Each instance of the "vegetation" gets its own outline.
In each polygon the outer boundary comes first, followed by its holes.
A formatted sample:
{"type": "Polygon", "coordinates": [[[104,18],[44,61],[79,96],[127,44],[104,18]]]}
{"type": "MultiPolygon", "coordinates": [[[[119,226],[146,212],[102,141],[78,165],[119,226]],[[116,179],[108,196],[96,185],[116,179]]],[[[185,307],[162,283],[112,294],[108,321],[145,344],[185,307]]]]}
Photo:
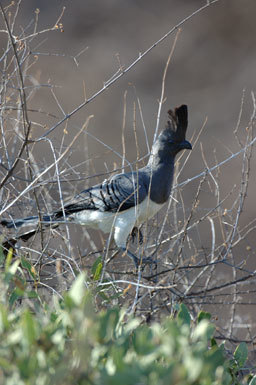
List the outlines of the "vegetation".
{"type": "Polygon", "coordinates": [[[194,384],[201,385],[256,384],[256,376],[248,375],[240,382],[241,373],[246,369],[247,349],[245,342],[240,344],[232,357],[228,358],[224,348],[224,343],[218,345],[214,337],[215,327],[210,321],[210,313],[200,312],[196,321],[192,323],[188,308],[182,304],[177,307],[176,317],[168,317],[159,322],[151,325],[141,324],[141,320],[129,314],[124,310],[112,306],[96,313],[93,299],[95,295],[85,288],[85,274],[80,274],[74,282],[70,290],[61,298],[54,297],[52,304],[42,303],[37,293],[35,280],[35,291],[27,290],[22,275],[26,269],[34,280],[33,267],[25,259],[10,263],[10,253],[5,263],[5,271],[1,275],[0,332],[0,383],[10,385],[93,384],[116,385],[123,384],[131,385],[136,384],[185,385],[194,384]]]}

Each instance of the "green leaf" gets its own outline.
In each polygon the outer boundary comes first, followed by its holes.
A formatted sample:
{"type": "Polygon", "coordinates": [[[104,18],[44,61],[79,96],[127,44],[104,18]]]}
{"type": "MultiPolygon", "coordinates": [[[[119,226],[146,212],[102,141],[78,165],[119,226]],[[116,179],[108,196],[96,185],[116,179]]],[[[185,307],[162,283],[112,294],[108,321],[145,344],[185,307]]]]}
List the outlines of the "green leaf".
{"type": "Polygon", "coordinates": [[[8,252],[5,263],[5,269],[6,273],[8,271],[11,264],[12,259],[13,255],[13,248],[10,248],[8,251],[8,252]]]}
{"type": "Polygon", "coordinates": [[[102,262],[99,262],[97,265],[97,267],[93,276],[93,280],[95,281],[99,279],[100,277],[103,265],[102,262]]]}
{"type": "Polygon", "coordinates": [[[21,298],[22,296],[23,298],[24,293],[25,292],[20,289],[16,287],[12,292],[10,295],[9,300],[9,302],[10,306],[14,306],[13,305],[17,299],[21,298]]]}
{"type": "Polygon", "coordinates": [[[254,377],[250,380],[249,385],[256,385],[256,375],[254,376],[252,376],[254,377]]]}
{"type": "Polygon", "coordinates": [[[25,257],[21,257],[21,266],[27,270],[28,270],[30,277],[35,280],[37,279],[37,275],[36,271],[34,267],[25,257]]]}
{"type": "Polygon", "coordinates": [[[73,301],[76,305],[77,305],[81,304],[83,296],[84,296],[85,282],[84,284],[86,276],[84,272],[83,272],[76,278],[69,292],[69,296],[73,301]]]}
{"type": "Polygon", "coordinates": [[[211,339],[215,331],[215,328],[213,324],[209,323],[209,321],[205,319],[206,320],[202,320],[195,328],[193,334],[193,341],[201,340],[203,339],[207,340],[211,339]]]}
{"type": "Polygon", "coordinates": [[[25,311],[22,317],[22,329],[23,335],[30,346],[35,340],[36,336],[35,321],[32,315],[29,310],[25,310],[25,311]]]}
{"type": "Polygon", "coordinates": [[[198,323],[202,321],[203,319],[210,320],[211,318],[211,314],[209,312],[201,311],[200,310],[197,320],[198,323]]]}
{"type": "Polygon", "coordinates": [[[184,304],[181,304],[180,307],[180,309],[178,313],[178,319],[184,324],[190,325],[190,322],[191,320],[189,312],[187,308],[184,304]]]}
{"type": "Polygon", "coordinates": [[[113,309],[109,309],[106,313],[102,315],[100,322],[100,326],[99,335],[101,341],[105,340],[108,341],[112,339],[115,332],[116,327],[119,321],[119,310],[116,308],[111,308],[113,309]]]}
{"type": "Polygon", "coordinates": [[[91,269],[93,276],[93,280],[98,280],[100,276],[102,269],[103,265],[102,262],[102,258],[101,256],[97,258],[93,264],[91,269]]]}
{"type": "Polygon", "coordinates": [[[4,306],[4,305],[0,303],[0,333],[2,333],[6,328],[7,330],[10,324],[8,320],[8,315],[7,310],[4,306]]]}
{"type": "Polygon", "coordinates": [[[197,358],[189,355],[185,355],[184,362],[185,366],[187,370],[189,383],[194,383],[199,376],[202,371],[203,367],[203,359],[202,361],[201,357],[197,358]]]}
{"type": "Polygon", "coordinates": [[[153,352],[156,348],[156,344],[152,343],[152,339],[153,335],[152,334],[152,330],[150,329],[146,326],[141,326],[141,327],[134,331],[133,340],[133,344],[135,352],[139,355],[144,355],[144,356],[153,352]]]}
{"type": "Polygon", "coordinates": [[[237,347],[234,353],[234,357],[239,368],[243,367],[247,359],[248,355],[248,350],[247,346],[245,342],[241,342],[237,347]]]}
{"type": "Polygon", "coordinates": [[[13,369],[12,364],[8,361],[10,360],[5,359],[4,357],[0,357],[0,368],[1,368],[7,371],[11,371],[13,369]]]}
{"type": "MultiPolygon", "coordinates": [[[[4,254],[2,245],[0,244],[0,266],[3,265],[5,259],[5,255],[4,254]]],[[[0,237],[0,242],[1,244],[3,240],[3,237],[0,237]]]]}
{"type": "Polygon", "coordinates": [[[18,259],[8,268],[8,272],[12,275],[14,275],[16,272],[19,266],[20,262],[20,260],[18,259]]]}
{"type": "Polygon", "coordinates": [[[30,298],[39,298],[39,296],[37,292],[33,290],[26,292],[27,297],[30,298]]]}

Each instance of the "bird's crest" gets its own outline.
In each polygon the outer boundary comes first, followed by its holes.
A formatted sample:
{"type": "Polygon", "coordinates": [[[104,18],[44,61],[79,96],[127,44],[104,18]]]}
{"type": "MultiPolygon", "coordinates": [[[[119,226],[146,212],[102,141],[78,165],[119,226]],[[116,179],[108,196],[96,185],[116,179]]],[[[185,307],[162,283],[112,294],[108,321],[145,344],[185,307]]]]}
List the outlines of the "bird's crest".
{"type": "Polygon", "coordinates": [[[167,121],[166,130],[168,130],[171,135],[172,139],[175,141],[184,141],[185,139],[188,122],[188,115],[187,106],[185,105],[181,105],[181,106],[174,109],[174,111],[170,109],[168,112],[169,120],[167,121]]]}

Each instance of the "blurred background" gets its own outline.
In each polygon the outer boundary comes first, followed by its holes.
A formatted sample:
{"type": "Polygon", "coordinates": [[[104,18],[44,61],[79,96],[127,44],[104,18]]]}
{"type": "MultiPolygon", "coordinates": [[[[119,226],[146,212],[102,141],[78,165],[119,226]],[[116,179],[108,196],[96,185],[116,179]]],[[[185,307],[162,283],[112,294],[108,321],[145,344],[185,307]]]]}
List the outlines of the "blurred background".
{"type": "MultiPolygon", "coordinates": [[[[34,16],[34,12],[39,9],[38,31],[54,25],[64,6],[66,7],[62,20],[64,33],[49,33],[34,39],[31,49],[36,53],[41,54],[31,69],[32,74],[39,83],[55,85],[54,93],[64,113],[69,113],[81,103],[101,88],[120,67],[120,63],[125,68],[151,45],[187,16],[207,2],[196,0],[162,0],[158,2],[148,0],[130,1],[114,0],[98,1],[45,1],[25,0],[21,5],[15,32],[21,34],[21,25],[27,26],[34,16]],[[72,57],[77,57],[78,68],[72,57]]],[[[256,41],[256,25],[255,20],[256,4],[254,0],[221,0],[192,18],[182,26],[168,71],[165,84],[165,103],[162,108],[160,128],[165,123],[167,110],[183,103],[187,104],[189,109],[189,126],[188,135],[190,139],[201,127],[207,117],[207,122],[200,138],[210,167],[215,161],[215,155],[219,161],[239,149],[232,133],[237,124],[242,98],[244,93],[243,112],[239,132],[244,130],[252,112],[251,91],[255,91],[256,41]]],[[[149,143],[151,145],[155,128],[164,68],[175,38],[175,32],[155,48],[129,72],[87,106],[73,116],[69,129],[70,136],[81,126],[89,115],[94,114],[88,131],[122,155],[122,145],[121,140],[123,120],[124,96],[126,92],[126,111],[125,134],[127,158],[131,161],[136,158],[136,152],[133,127],[134,113],[134,103],[136,103],[136,127],[140,151],[140,155],[147,154],[145,135],[141,122],[137,99],[139,99],[149,143]]],[[[56,108],[56,101],[47,88],[40,89],[31,102],[32,107],[40,106],[62,117],[62,110],[56,108]]],[[[189,164],[184,170],[183,179],[194,175],[203,168],[200,148],[195,148],[191,156],[189,164]]],[[[91,140],[89,149],[92,153],[106,151],[96,140],[91,140]]],[[[234,182],[237,169],[235,160],[233,172],[225,173],[225,183],[234,182]]],[[[84,157],[83,143],[76,145],[76,157],[84,157]]],[[[58,138],[64,127],[58,127],[53,134],[58,138]]],[[[253,201],[247,215],[255,215],[253,201]]],[[[102,159],[98,162],[102,166],[102,159]]]]}
{"type": "MultiPolygon", "coordinates": [[[[19,37],[24,29],[26,35],[33,32],[33,20],[38,16],[37,31],[53,27],[65,6],[64,14],[56,31],[38,35],[27,43],[31,52],[30,66],[26,81],[34,86],[40,85],[28,99],[29,108],[38,112],[29,114],[38,123],[32,125],[32,136],[38,137],[100,89],[121,67],[125,68],[150,46],[186,17],[206,3],[198,0],[129,0],[79,0],[71,1],[49,0],[27,0],[21,2],[13,33],[19,37]],[[45,111],[39,117],[38,110],[45,111]]],[[[202,131],[177,181],[182,182],[215,165],[241,149],[239,141],[244,145],[253,109],[252,93],[256,88],[256,22],[256,0],[221,0],[196,15],[183,24],[177,38],[175,49],[169,65],[165,83],[165,101],[161,110],[160,129],[165,124],[167,109],[187,103],[189,111],[188,139],[194,142],[202,127],[202,131]]],[[[123,143],[125,143],[125,157],[130,162],[147,155],[151,146],[155,130],[164,69],[176,35],[175,31],[140,61],[126,74],[69,119],[52,131],[49,136],[57,151],[62,151],[77,133],[89,116],[94,115],[88,126],[89,135],[81,135],[60,168],[70,182],[63,186],[64,197],[69,196],[98,181],[103,177],[88,179],[88,176],[105,173],[122,167],[123,143]]],[[[241,185],[243,152],[222,166],[216,175],[221,200],[234,189],[237,195],[232,195],[225,201],[224,208],[231,212],[241,185]]],[[[255,154],[251,156],[247,196],[238,225],[243,227],[255,219],[256,210],[255,205],[255,154]]],[[[234,251],[235,258],[244,260],[248,271],[255,271],[255,228],[239,243],[234,251]]],[[[210,183],[202,188],[197,215],[202,215],[216,206],[216,191],[210,183]]],[[[184,214],[189,213],[197,192],[199,178],[183,187],[183,202],[184,214]]],[[[209,249],[212,239],[210,223],[206,222],[195,235],[201,251],[209,249]]],[[[42,165],[52,161],[52,154],[47,143],[39,143],[33,152],[35,162],[42,165]]],[[[253,319],[256,308],[249,295],[245,314],[242,306],[236,320],[236,325],[241,326],[245,319],[253,319]]],[[[222,267],[216,271],[223,283],[232,278],[232,273],[222,267]]],[[[53,198],[58,202],[58,196],[55,186],[49,184],[47,188],[53,198]]],[[[221,243],[220,230],[216,230],[216,242],[221,243]]],[[[1,45],[6,44],[3,35],[1,45]]]]}
{"type": "MultiPolygon", "coordinates": [[[[16,35],[21,34],[21,27],[29,26],[39,9],[37,30],[43,30],[53,26],[65,6],[65,11],[61,20],[63,32],[59,30],[40,35],[33,40],[30,48],[36,58],[30,72],[34,82],[53,85],[54,97],[48,87],[40,87],[29,101],[30,107],[35,110],[39,107],[61,118],[99,90],[122,66],[126,68],[143,52],[178,23],[207,2],[196,0],[162,0],[158,2],[148,0],[130,1],[115,0],[103,1],[43,1],[22,1],[15,26],[16,35]],[[78,67],[73,59],[77,59],[78,67]]],[[[253,108],[251,93],[256,87],[256,25],[255,21],[256,5],[255,0],[221,0],[193,17],[182,26],[168,70],[165,85],[165,101],[161,114],[160,129],[165,123],[167,110],[183,103],[187,104],[189,109],[189,119],[188,138],[194,138],[207,120],[199,139],[180,178],[180,182],[203,171],[206,166],[202,159],[202,149],[209,168],[240,149],[233,132],[237,125],[242,104],[242,112],[237,135],[244,138],[253,108]]],[[[77,133],[89,115],[93,114],[88,131],[96,137],[77,140],[69,162],[77,165],[87,159],[92,158],[96,173],[105,173],[121,166],[123,125],[127,160],[131,162],[138,158],[134,129],[135,125],[140,157],[148,154],[146,142],[151,146],[155,130],[164,68],[175,38],[175,32],[155,48],[129,72],[72,117],[71,121],[55,129],[50,137],[58,142],[66,127],[69,140],[77,133]],[[141,114],[145,125],[146,135],[142,123],[141,114]],[[110,151],[102,143],[114,150],[110,151]],[[124,124],[124,105],[126,110],[124,124]],[[115,150],[120,156],[113,154],[115,150]],[[141,107],[139,112],[138,99],[141,107]]],[[[235,184],[240,185],[242,153],[223,167],[220,174],[221,196],[225,196],[235,184]]],[[[254,175],[255,159],[252,159],[248,197],[243,212],[245,222],[254,219],[256,210],[254,201],[255,181],[254,175]]],[[[189,209],[198,185],[198,180],[185,188],[186,203],[189,209]]],[[[202,207],[211,207],[211,195],[205,193],[200,202],[202,207]]],[[[43,125],[48,128],[57,121],[41,117],[43,125]]],[[[84,182],[75,186],[76,191],[84,187],[84,182]]],[[[38,125],[32,131],[39,136],[38,125]]],[[[84,162],[79,169],[82,173],[85,169],[84,162]]],[[[92,176],[93,170],[87,170],[92,176]]],[[[96,182],[90,179],[89,184],[96,182]]]]}

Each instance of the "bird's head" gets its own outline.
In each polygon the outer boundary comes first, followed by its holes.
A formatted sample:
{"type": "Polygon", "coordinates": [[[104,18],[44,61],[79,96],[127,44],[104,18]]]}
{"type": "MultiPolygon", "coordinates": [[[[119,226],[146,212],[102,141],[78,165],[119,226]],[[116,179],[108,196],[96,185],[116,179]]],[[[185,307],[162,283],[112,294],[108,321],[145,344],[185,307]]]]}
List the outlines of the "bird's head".
{"type": "Polygon", "coordinates": [[[158,140],[162,145],[167,150],[175,155],[180,151],[186,149],[192,150],[190,142],[186,140],[186,133],[188,122],[188,113],[186,105],[182,105],[173,110],[169,110],[168,113],[169,120],[167,122],[166,127],[159,136],[158,140]]]}

